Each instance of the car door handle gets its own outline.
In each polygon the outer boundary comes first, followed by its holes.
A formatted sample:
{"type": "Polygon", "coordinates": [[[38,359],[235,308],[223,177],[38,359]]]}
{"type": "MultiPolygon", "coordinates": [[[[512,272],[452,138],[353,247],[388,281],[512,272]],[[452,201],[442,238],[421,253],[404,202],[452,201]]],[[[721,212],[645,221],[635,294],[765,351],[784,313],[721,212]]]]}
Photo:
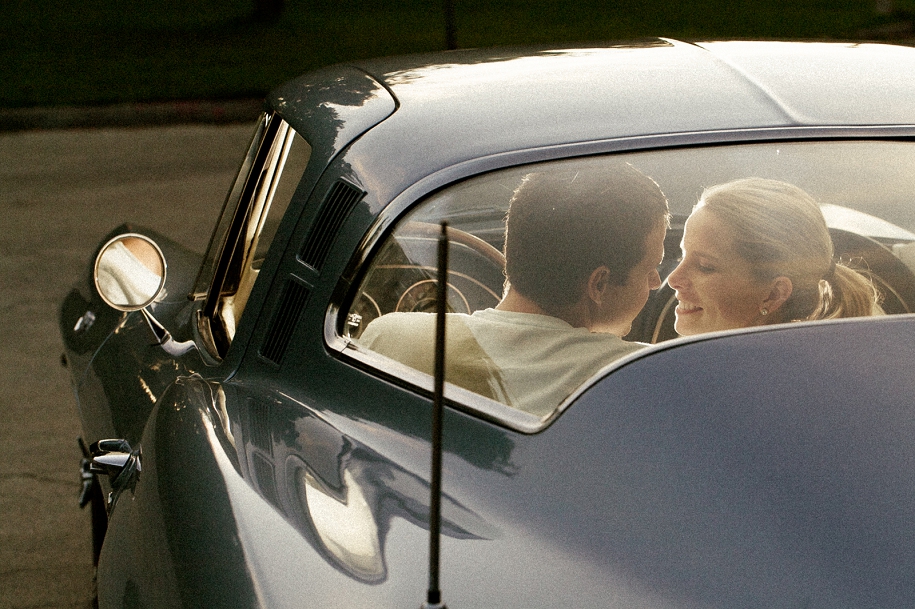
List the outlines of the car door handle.
{"type": "Polygon", "coordinates": [[[104,474],[115,480],[124,469],[132,457],[130,453],[115,452],[117,453],[109,453],[96,456],[92,459],[90,467],[90,472],[97,474],[104,474]]]}
{"type": "Polygon", "coordinates": [[[141,460],[141,448],[133,449],[125,439],[105,439],[93,443],[89,448],[90,458],[88,470],[91,474],[108,476],[111,482],[111,491],[108,496],[107,503],[109,515],[113,509],[120,494],[127,489],[133,489],[142,469],[141,460]]]}

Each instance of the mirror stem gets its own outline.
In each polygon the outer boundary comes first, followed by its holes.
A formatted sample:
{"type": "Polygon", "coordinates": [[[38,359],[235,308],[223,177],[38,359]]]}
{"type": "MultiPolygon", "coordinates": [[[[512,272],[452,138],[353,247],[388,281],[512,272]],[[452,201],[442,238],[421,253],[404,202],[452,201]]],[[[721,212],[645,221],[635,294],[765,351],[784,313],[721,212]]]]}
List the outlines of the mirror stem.
{"type": "Polygon", "coordinates": [[[181,356],[196,348],[196,344],[194,341],[176,342],[166,328],[151,315],[146,308],[140,310],[159,346],[169,354],[175,357],[181,356]]]}

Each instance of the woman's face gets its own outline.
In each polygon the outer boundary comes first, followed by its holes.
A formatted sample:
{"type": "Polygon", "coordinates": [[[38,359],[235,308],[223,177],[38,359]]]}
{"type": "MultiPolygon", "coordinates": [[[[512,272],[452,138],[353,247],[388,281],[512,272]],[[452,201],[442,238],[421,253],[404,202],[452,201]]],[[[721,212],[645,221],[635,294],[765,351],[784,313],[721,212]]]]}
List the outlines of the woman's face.
{"type": "Polygon", "coordinates": [[[681,245],[682,260],[667,279],[668,283],[676,292],[677,300],[675,331],[682,336],[757,325],[763,321],[761,310],[772,289],[770,285],[753,280],[750,263],[737,254],[732,229],[703,207],[698,207],[687,220],[681,245]]]}

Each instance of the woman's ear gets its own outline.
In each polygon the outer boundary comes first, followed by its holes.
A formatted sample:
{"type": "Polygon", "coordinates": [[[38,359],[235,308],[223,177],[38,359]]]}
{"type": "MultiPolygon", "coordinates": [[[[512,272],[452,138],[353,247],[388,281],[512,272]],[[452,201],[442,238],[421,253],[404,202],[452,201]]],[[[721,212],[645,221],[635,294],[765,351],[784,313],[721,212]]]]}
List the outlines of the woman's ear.
{"type": "Polygon", "coordinates": [[[767,297],[761,305],[761,310],[765,310],[768,314],[777,311],[787,300],[791,295],[793,291],[793,285],[791,281],[788,277],[780,276],[772,280],[769,293],[767,297]]]}

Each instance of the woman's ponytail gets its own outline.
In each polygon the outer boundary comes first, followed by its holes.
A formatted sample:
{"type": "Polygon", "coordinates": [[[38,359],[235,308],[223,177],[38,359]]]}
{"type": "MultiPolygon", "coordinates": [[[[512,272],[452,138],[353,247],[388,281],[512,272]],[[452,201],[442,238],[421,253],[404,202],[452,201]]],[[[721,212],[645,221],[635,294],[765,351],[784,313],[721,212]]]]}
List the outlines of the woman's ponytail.
{"type": "Polygon", "coordinates": [[[870,278],[865,274],[843,264],[834,264],[828,275],[819,282],[819,302],[811,315],[805,319],[810,320],[865,316],[872,315],[879,310],[881,296],[870,278]]]}

